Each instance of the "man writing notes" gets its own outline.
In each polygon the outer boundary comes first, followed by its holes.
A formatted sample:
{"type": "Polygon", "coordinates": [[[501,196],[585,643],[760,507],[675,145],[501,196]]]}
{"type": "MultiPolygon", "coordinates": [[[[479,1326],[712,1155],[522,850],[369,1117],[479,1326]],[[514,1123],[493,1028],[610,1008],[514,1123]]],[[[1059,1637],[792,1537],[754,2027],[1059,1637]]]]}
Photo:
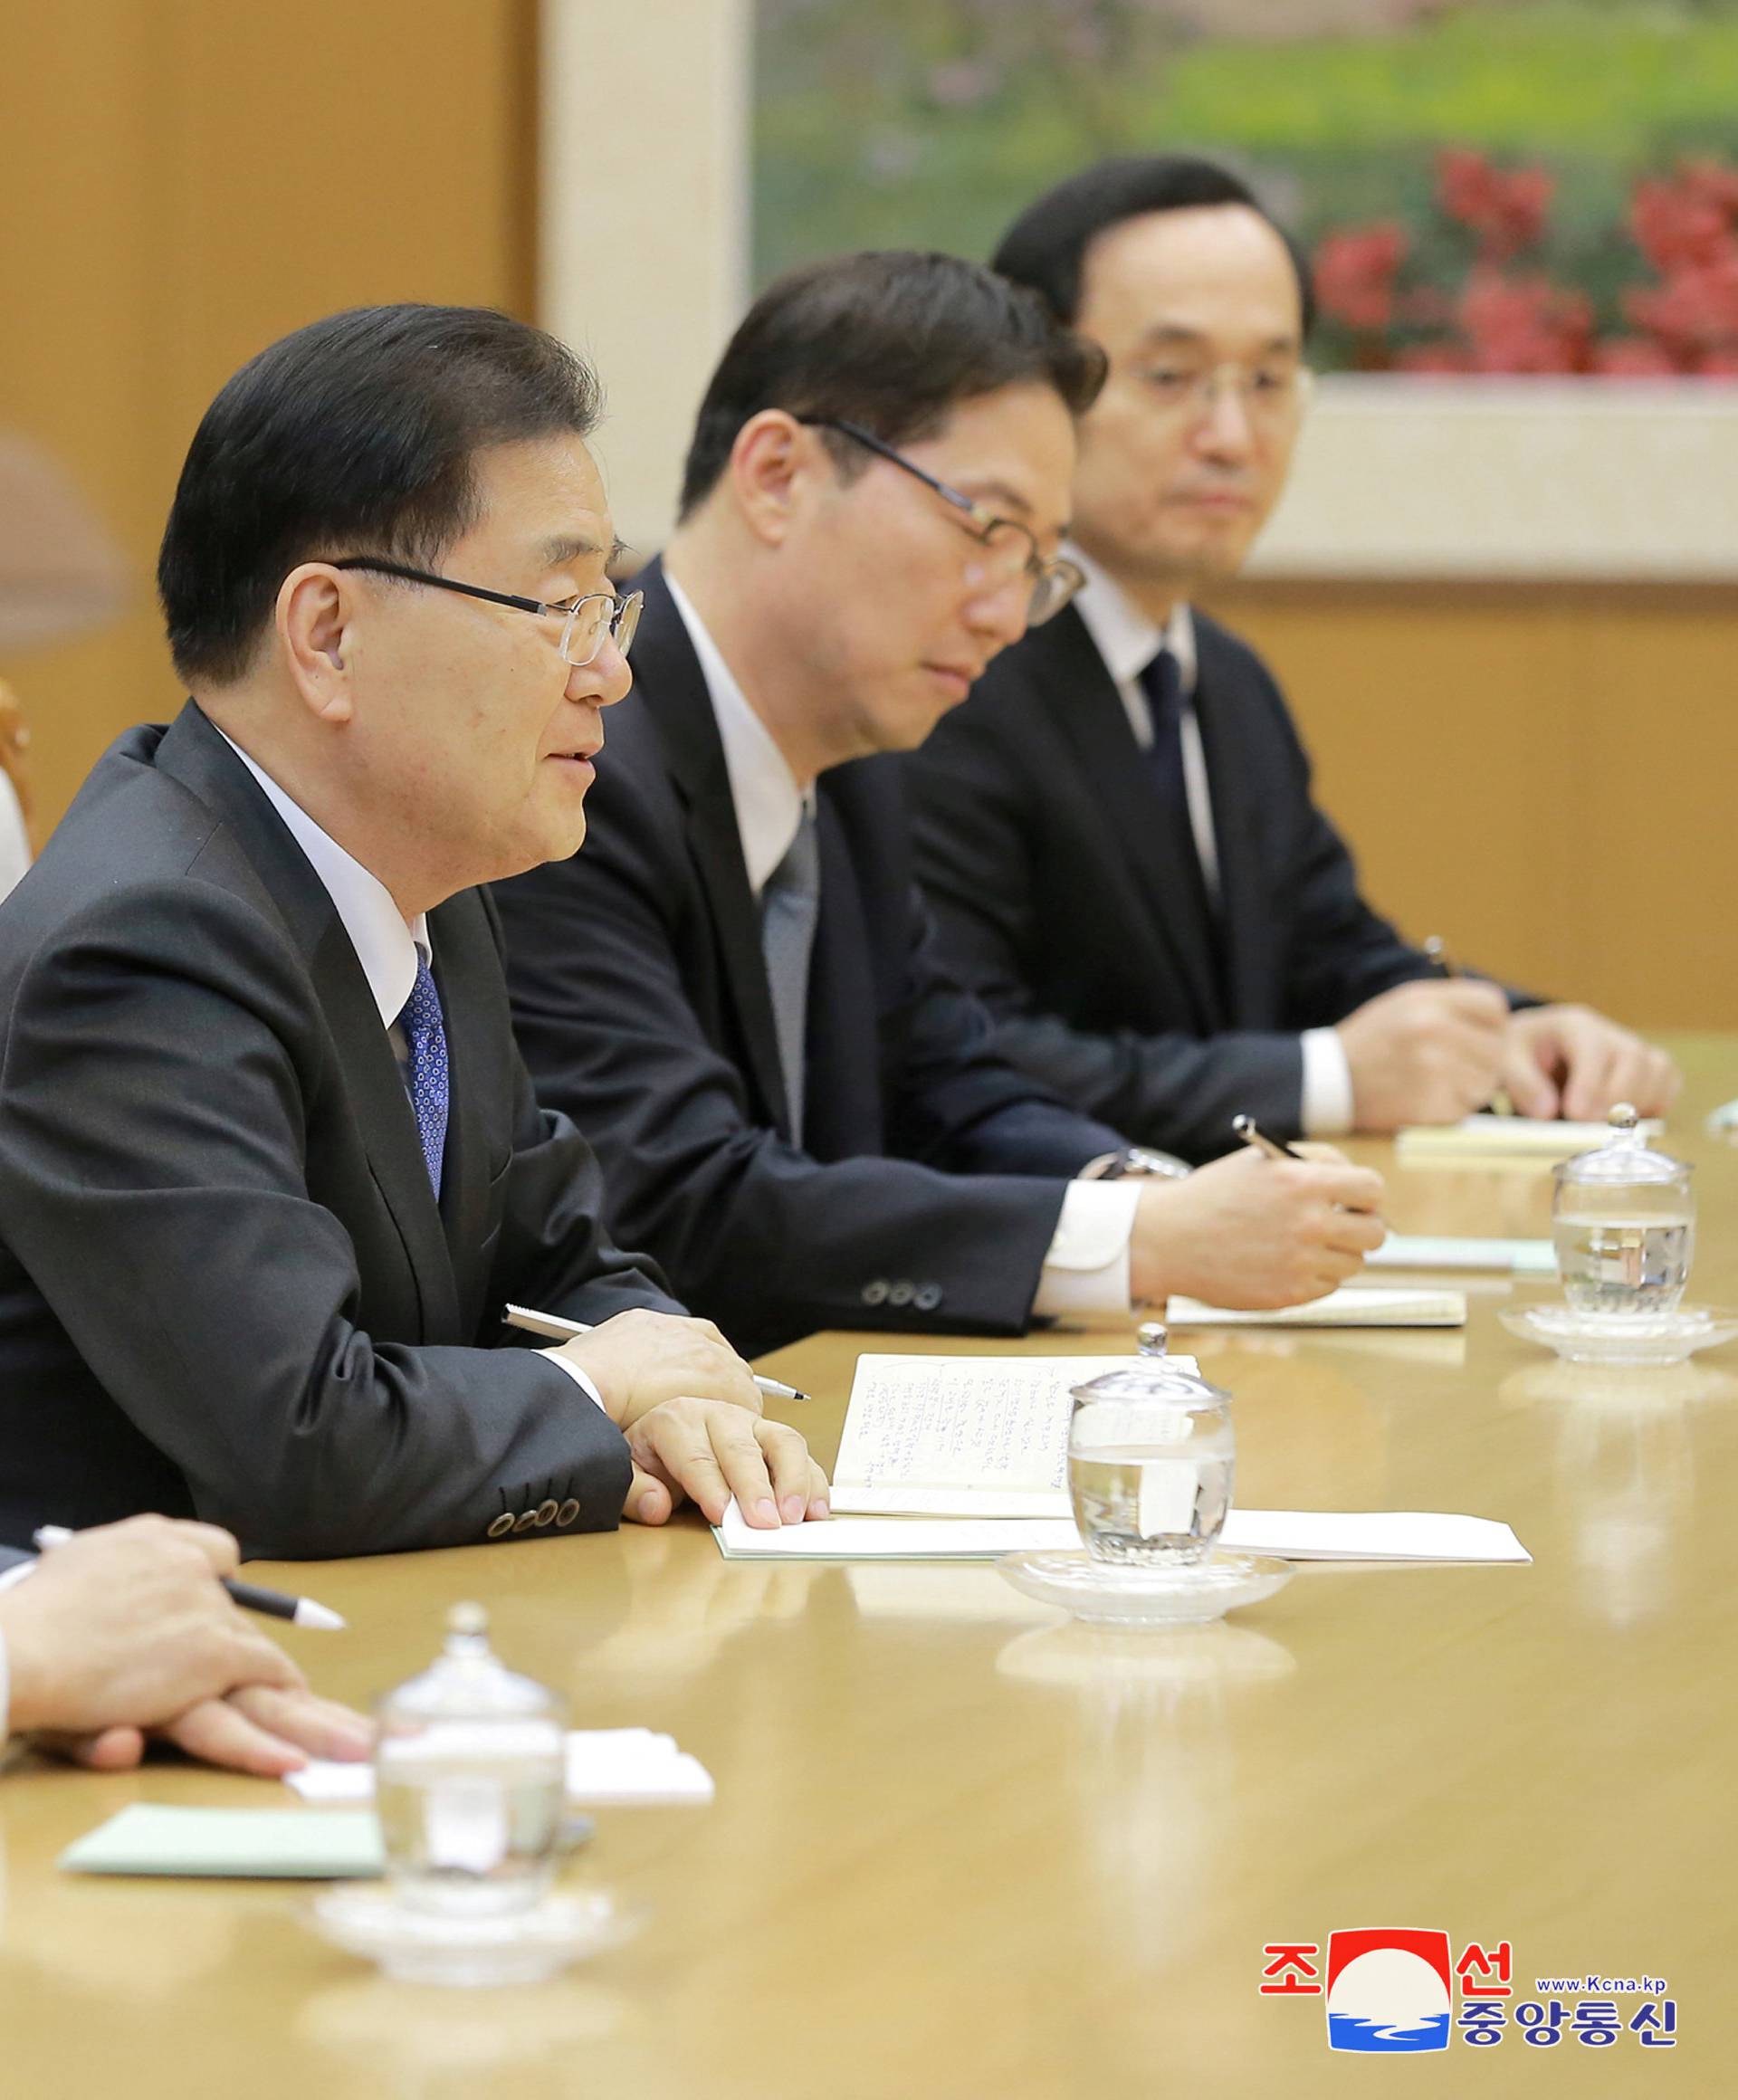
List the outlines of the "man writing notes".
{"type": "Polygon", "coordinates": [[[684,1491],[716,1516],[731,1491],[752,1523],[818,1509],[825,1486],[796,1433],[763,1422],[750,1373],[712,1327],[683,1318],[655,1272],[616,1248],[602,1227],[597,1164],[570,1122],[539,1110],[512,1044],[493,912],[475,884],[578,847],[603,711],[626,693],[633,611],[605,581],[614,538],[587,439],[598,401],[591,374],[553,339],[497,313],[401,306],[336,315],[267,348],[224,387],[194,436],[162,546],[158,577],[174,658],[193,696],[171,727],[133,730],[106,753],[0,921],[0,1538],[23,1545],[41,1522],[82,1527],[149,1507],[223,1523],[255,1555],[320,1557],[533,1536],[663,1518],[684,1491]],[[596,1324],[556,1351],[497,1346],[509,1298],[596,1324]]]}
{"type": "Polygon", "coordinates": [[[1073,1180],[1085,1167],[1126,1166],[1122,1138],[1059,1103],[992,1053],[985,1016],[940,971],[912,885],[895,760],[964,695],[988,658],[1065,599],[1074,578],[1055,552],[1066,520],[1075,415],[1097,390],[1102,361],[1034,299],[978,267],[940,256],[891,253],[845,257],[781,280],[750,310],[711,379],[686,464],[681,521],[664,558],[645,578],[635,704],[611,719],[584,853],[500,887],[517,1029],[543,1101],[581,1119],[599,1146],[615,1228],[652,1249],[691,1304],[721,1319],[751,1352],[821,1326],[1017,1332],[1034,1312],[1118,1311],[1175,1288],[1250,1305],[1305,1300],[1343,1280],[1380,1237],[1379,1178],[1340,1162],[1280,1164],[1248,1153],[1187,1179],[1073,1180]]]}
{"type": "Polygon", "coordinates": [[[909,767],[920,874],[938,919],[943,960],[995,1013],[1004,1052],[1072,1102],[1147,1142],[1201,1159],[1224,1150],[1237,1109],[1286,1137],[1451,1120],[1484,1105],[1500,1086],[1523,1115],[1594,1117],[1622,1098],[1652,1113],[1670,1102],[1677,1076],[1665,1055],[1586,1007],[1513,1002],[1491,984],[1445,978],[1362,901],[1350,853],[1312,798],[1309,765],[1279,689],[1260,660],[1232,634],[1189,607],[1193,592],[1234,575],[1283,490],[1307,394],[1308,283],[1297,252],[1240,182],[1201,161],[1160,158],[1107,162],[1052,191],[1015,223],[995,261],[1106,351],[1110,377],[1081,426],[1070,547],[1088,577],[1075,605],[1000,659],[909,767]]]}

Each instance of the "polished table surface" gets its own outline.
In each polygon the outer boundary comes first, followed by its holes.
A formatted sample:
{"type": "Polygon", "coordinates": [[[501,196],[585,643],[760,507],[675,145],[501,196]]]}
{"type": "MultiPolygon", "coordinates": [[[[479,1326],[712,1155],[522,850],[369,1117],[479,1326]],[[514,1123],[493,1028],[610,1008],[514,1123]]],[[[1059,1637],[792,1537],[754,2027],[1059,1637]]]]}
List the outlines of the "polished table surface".
{"type": "MultiPolygon", "coordinates": [[[[1198,1351],[1237,1398],[1239,1500],[1252,1506],[1452,1509],[1506,1518],[1536,1557],[1532,1568],[1305,1569],[1276,1599],[1216,1628],[1151,1637],[1091,1631],[1019,1599],[988,1566],[727,1564],[692,1516],[664,1529],[261,1571],[343,1609],[349,1634],[288,1636],[320,1687],[361,1704],[428,1660],[450,1601],[482,1599],[506,1657],[563,1690],[577,1724],[667,1729],[716,1776],[711,1808],[606,1810],[568,1874],[645,1910],[635,1941],[547,1986],[474,1994],[390,1984],[304,1929],[305,1887],[81,1880],[53,1869],[63,1845],[132,1799],[296,1806],[284,1789],[166,1763],[110,1779],[28,1764],[0,1781],[0,2093],[381,2095],[987,2096],[1382,2094],[1416,2080],[1437,2094],[1732,2092],[1737,2028],[1726,1971],[1734,1870],[1733,1596],[1738,1579],[1738,1347],[1673,1370],[1619,1373],[1562,1366],[1502,1331],[1494,1308],[1542,1290],[1471,1278],[1472,1314],[1464,1332],[1203,1336],[1198,1351]],[[1367,2074],[1325,2048],[1322,2001],[1258,1996],[1265,1945],[1399,1924],[1514,1948],[1516,2003],[1545,1975],[1664,1976],[1679,2011],[1676,2048],[1524,2046],[1513,2025],[1494,2049],[1455,2042],[1437,2067],[1367,2074]]],[[[1690,1082],[1670,1141],[1698,1162],[1702,1232],[1692,1296],[1738,1304],[1738,1150],[1700,1135],[1706,1108],[1738,1091],[1738,1042],[1683,1042],[1690,1082]]],[[[1547,1227],[1548,1174],[1394,1169],[1389,1211],[1398,1229],[1536,1236],[1547,1227]]],[[[857,1350],[899,1341],[828,1334],[768,1360],[817,1397],[788,1413],[831,1459],[857,1350]]],[[[1124,1327],[1005,1345],[1038,1351],[1127,1351],[1124,1327]]]]}

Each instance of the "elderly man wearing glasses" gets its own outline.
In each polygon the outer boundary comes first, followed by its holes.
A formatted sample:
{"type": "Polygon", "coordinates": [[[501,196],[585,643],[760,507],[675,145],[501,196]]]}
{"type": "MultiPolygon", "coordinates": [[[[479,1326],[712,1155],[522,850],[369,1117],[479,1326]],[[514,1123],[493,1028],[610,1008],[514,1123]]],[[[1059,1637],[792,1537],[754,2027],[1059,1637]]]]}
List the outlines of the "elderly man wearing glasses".
{"type": "Polygon", "coordinates": [[[611,1227],[654,1253],[688,1302],[721,1321],[751,1354],[821,1326],[1017,1332],[1035,1312],[1119,1312],[1176,1289],[1256,1306],[1306,1299],[1343,1280],[1380,1237],[1379,1179],[1340,1163],[1239,1159],[1188,1179],[1142,1176],[1119,1132],[1065,1107],[993,1051],[985,1013],[939,969],[911,869],[894,754],[919,745],[998,652],[1061,609],[1081,578],[1063,556],[1077,418],[1099,391],[1103,358],[1049,317],[1041,301],[978,266],[942,256],[893,253],[843,257],[793,274],[766,291],[740,325],[709,386],[687,459],[680,522],[664,557],[645,574],[634,706],[611,718],[584,852],[499,886],[518,1036],[544,1102],[580,1119],[601,1150],[611,1227]]]}
{"type": "Polygon", "coordinates": [[[1116,1122],[1134,1139],[1201,1159],[1227,1150],[1240,1109],[1284,1138],[1456,1119],[1504,1086],[1521,1113],[1593,1117],[1621,1098],[1659,1112],[1676,1090],[1666,1056],[1587,1008],[1545,1005],[1447,973],[1365,904],[1350,854],[1312,798],[1308,761],[1278,686],[1247,645],[1189,606],[1191,596],[1235,574],[1284,490],[1311,382],[1304,359],[1312,301],[1304,260],[1242,182],[1201,160],[1153,156],[1104,163],[1059,186],[1021,215],[998,250],[997,266],[1104,349],[1110,377],[1084,423],[1073,496],[1073,549],[1090,578],[1075,608],[1006,655],[909,767],[918,861],[948,965],[993,1011],[1004,1053],[1084,1111],[1116,1122]]]}
{"type": "Polygon", "coordinates": [[[224,1525],[251,1554],[311,1558],[538,1537],[664,1518],[685,1491],[716,1518],[732,1492],[751,1524],[797,1521],[825,1507],[825,1484],[796,1433],[762,1420],[752,1375],[711,1325],[684,1317],[654,1267],[617,1249],[604,1228],[596,1160],[568,1120],[540,1110],[512,1044],[494,913],[476,885],[578,847],[605,712],[626,694],[635,601],[617,601],[605,574],[616,544],[587,437],[598,404],[591,373],[554,339],[497,313],[408,305],[335,315],[267,348],[224,387],[194,436],[158,570],[173,657],[192,697],[173,725],[130,730],[103,758],[0,920],[0,1539],[22,1547],[39,1523],[87,1527],[148,1508],[224,1525]],[[552,1351],[502,1345],[509,1299],[595,1328],[552,1351]]]}

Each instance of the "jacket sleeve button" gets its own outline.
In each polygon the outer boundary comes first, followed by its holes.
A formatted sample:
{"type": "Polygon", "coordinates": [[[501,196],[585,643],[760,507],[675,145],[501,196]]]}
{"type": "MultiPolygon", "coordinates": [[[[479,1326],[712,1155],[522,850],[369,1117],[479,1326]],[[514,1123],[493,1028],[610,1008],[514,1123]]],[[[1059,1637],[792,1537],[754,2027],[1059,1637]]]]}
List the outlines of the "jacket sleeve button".
{"type": "Polygon", "coordinates": [[[862,1303],[866,1306],[878,1307],[887,1301],[890,1287],[886,1279],[877,1278],[863,1285],[860,1295],[862,1303]]]}
{"type": "Polygon", "coordinates": [[[523,1533],[534,1526],[537,1520],[537,1513],[535,1509],[529,1509],[519,1513],[513,1523],[513,1531],[517,1533],[523,1533]]]}
{"type": "Polygon", "coordinates": [[[514,1527],[514,1518],[511,1513],[503,1512],[492,1521],[487,1529],[487,1537],[491,1540],[496,1540],[510,1534],[514,1527]]]}
{"type": "Polygon", "coordinates": [[[926,1312],[934,1311],[941,1306],[943,1297],[941,1287],[933,1282],[924,1284],[917,1290],[912,1302],[916,1309],[926,1312]]]}
{"type": "Polygon", "coordinates": [[[558,1528],[566,1527],[573,1523],[581,1513],[581,1505],[576,1498],[569,1497],[560,1504],[556,1519],[558,1528]]]}
{"type": "Polygon", "coordinates": [[[535,1522],[538,1528],[546,1528],[553,1523],[557,1518],[559,1505],[553,1498],[545,1500],[535,1512],[535,1522]]]}

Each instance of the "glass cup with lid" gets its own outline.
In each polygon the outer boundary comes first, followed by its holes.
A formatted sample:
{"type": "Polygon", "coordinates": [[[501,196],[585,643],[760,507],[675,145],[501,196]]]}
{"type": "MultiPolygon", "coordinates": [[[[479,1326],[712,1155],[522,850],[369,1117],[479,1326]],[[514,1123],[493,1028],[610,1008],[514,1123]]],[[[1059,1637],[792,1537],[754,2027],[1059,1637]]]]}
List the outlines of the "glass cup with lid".
{"type": "Polygon", "coordinates": [[[555,1694],[506,1667],[490,1648],[484,1608],[468,1602],[452,1608],[444,1649],[429,1669],[387,1695],[379,1704],[375,1795],[387,1869],[395,1897],[405,1908],[456,1918],[488,1919],[534,1909],[551,1883],[565,1803],[565,1715],[555,1694]]]}
{"type": "Polygon", "coordinates": [[[1120,1365],[1074,1389],[1067,1462],[1070,1493],[1080,1537],[1093,1561],[1124,1569],[1185,1569],[1205,1561],[1219,1536],[1232,1498],[1236,1440],[1229,1412],[1231,1395],[1167,1356],[1166,1331],[1151,1322],[1141,1329],[1139,1361],[1120,1365]]]}
{"type": "Polygon", "coordinates": [[[1695,1211],[1691,1166],[1646,1145],[1634,1107],[1620,1103],[1610,1111],[1611,1136],[1602,1144],[1556,1166],[1552,1225],[1558,1265],[1569,1306],[1582,1314],[1623,1319],[1676,1314],[1684,1294],[1694,1251],[1695,1211]]]}

